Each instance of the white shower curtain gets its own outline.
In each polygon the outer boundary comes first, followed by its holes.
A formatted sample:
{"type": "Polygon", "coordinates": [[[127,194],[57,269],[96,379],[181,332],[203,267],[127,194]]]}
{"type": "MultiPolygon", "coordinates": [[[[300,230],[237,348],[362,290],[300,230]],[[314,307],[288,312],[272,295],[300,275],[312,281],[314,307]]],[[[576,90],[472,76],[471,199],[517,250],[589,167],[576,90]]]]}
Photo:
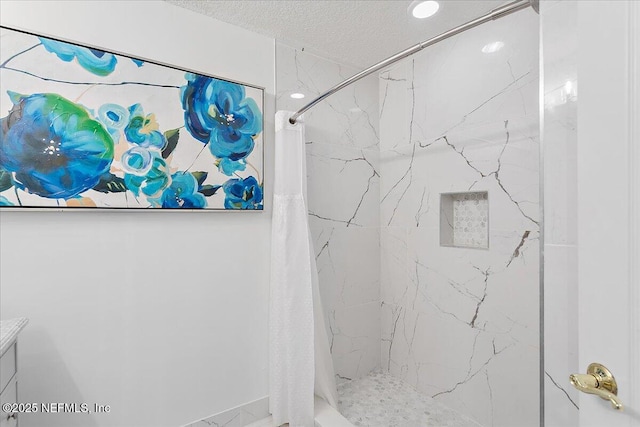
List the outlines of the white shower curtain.
{"type": "Polygon", "coordinates": [[[308,223],[308,212],[306,200],[306,163],[303,119],[299,118],[295,126],[289,123],[292,112],[278,111],[276,115],[275,170],[272,228],[270,297],[270,409],[276,427],[288,422],[291,427],[314,427],[314,393],[323,398],[332,406],[337,408],[337,394],[327,332],[320,298],[316,265],[308,223]]]}

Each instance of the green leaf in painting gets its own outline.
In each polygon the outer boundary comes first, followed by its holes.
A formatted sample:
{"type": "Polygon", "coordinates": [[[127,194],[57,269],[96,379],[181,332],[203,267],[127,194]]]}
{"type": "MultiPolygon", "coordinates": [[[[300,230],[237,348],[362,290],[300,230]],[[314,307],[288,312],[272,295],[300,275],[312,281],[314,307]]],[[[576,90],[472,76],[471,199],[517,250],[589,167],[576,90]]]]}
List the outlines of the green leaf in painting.
{"type": "Polygon", "coordinates": [[[198,192],[202,194],[207,197],[209,197],[215,194],[222,186],[220,185],[204,185],[199,188],[198,192]]]}
{"type": "Polygon", "coordinates": [[[125,192],[127,189],[124,179],[116,176],[110,173],[105,173],[107,174],[102,175],[99,182],[92,189],[103,193],[112,193],[125,192]]]}
{"type": "Polygon", "coordinates": [[[167,142],[166,146],[162,150],[161,154],[164,159],[168,158],[175,149],[177,145],[179,138],[179,129],[174,129],[163,132],[167,142]]]}
{"type": "Polygon", "coordinates": [[[192,172],[192,174],[196,179],[200,188],[208,176],[208,173],[203,171],[195,171],[197,172],[192,172]]]}
{"type": "Polygon", "coordinates": [[[12,187],[13,186],[13,182],[10,173],[4,170],[0,169],[0,192],[4,191],[12,187]]]}

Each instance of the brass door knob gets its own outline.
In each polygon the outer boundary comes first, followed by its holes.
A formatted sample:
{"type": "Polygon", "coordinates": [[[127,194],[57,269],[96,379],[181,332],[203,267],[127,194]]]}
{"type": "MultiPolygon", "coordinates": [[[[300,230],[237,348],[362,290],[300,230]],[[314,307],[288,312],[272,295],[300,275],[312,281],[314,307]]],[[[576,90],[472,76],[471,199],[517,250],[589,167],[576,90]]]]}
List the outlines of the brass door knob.
{"type": "Polygon", "coordinates": [[[596,395],[606,400],[610,401],[614,409],[618,410],[622,410],[623,406],[617,396],[617,384],[614,377],[606,367],[598,363],[592,363],[588,366],[586,374],[573,374],[569,376],[570,382],[575,388],[583,392],[596,395]]]}

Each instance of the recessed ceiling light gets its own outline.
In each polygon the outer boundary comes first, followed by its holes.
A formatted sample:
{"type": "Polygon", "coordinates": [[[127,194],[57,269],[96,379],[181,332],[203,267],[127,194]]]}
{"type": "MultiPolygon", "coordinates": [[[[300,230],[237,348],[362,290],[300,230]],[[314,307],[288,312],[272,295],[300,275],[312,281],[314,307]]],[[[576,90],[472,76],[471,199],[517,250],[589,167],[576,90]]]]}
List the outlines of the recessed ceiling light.
{"type": "Polygon", "coordinates": [[[290,96],[291,98],[296,99],[302,99],[306,96],[304,94],[300,93],[292,93],[290,96]]]}
{"type": "Polygon", "coordinates": [[[438,10],[440,6],[438,2],[430,0],[428,1],[413,1],[410,5],[408,9],[415,18],[422,19],[429,17],[435,14],[438,10]]]}
{"type": "Polygon", "coordinates": [[[498,51],[504,47],[504,43],[500,41],[496,41],[496,42],[489,43],[485,45],[482,49],[483,54],[484,53],[494,53],[498,51]]]}

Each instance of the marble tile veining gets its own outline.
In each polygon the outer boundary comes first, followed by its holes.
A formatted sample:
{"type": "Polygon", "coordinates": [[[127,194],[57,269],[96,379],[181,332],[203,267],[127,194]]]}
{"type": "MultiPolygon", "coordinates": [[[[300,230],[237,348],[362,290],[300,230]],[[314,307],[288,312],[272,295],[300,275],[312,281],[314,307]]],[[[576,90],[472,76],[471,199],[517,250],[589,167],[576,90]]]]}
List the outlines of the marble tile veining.
{"type": "Polygon", "coordinates": [[[530,10],[485,24],[424,50],[380,74],[380,147],[381,325],[381,368],[423,393],[481,424],[496,427],[534,427],[539,425],[539,219],[538,16],[530,10]],[[441,194],[487,194],[487,200],[443,200],[441,194]],[[483,44],[498,37],[506,44],[502,50],[491,54],[481,53],[483,44]],[[467,246],[484,247],[481,251],[467,246]],[[530,386],[521,387],[522,380],[530,386]]]}
{"type": "Polygon", "coordinates": [[[340,412],[356,426],[377,427],[481,427],[478,423],[465,416],[460,414],[436,401],[428,396],[421,394],[409,385],[389,374],[380,371],[376,371],[363,378],[340,383],[338,387],[340,412]]]}

